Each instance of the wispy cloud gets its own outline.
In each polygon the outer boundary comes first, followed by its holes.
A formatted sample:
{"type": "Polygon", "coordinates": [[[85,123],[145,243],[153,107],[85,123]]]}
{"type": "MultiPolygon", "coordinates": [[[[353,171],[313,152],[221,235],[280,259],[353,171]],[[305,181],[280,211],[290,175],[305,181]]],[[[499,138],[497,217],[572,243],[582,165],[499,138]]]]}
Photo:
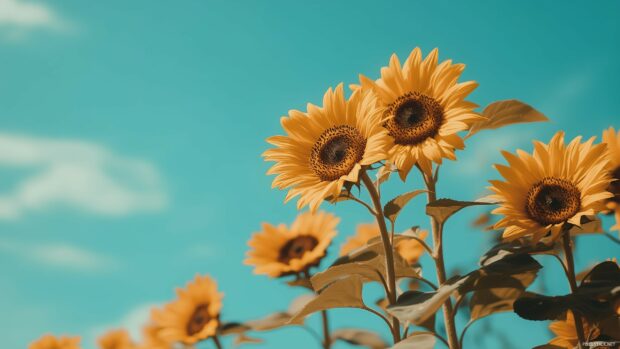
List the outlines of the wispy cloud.
{"type": "Polygon", "coordinates": [[[39,2],[18,0],[0,0],[0,38],[11,40],[18,40],[23,39],[28,36],[31,32],[39,30],[49,30],[57,32],[67,32],[72,27],[51,8],[45,4],[39,2]]]}
{"type": "Polygon", "coordinates": [[[20,242],[3,239],[0,242],[0,251],[7,254],[11,254],[19,258],[31,263],[50,268],[82,272],[104,271],[115,267],[119,264],[113,259],[90,250],[77,246],[65,243],[51,243],[37,244],[33,245],[20,242]]]}
{"type": "Polygon", "coordinates": [[[0,168],[25,168],[33,170],[33,174],[22,179],[10,193],[0,193],[0,219],[17,219],[30,211],[42,210],[55,206],[65,206],[100,215],[117,216],[143,211],[157,211],[166,207],[167,199],[158,172],[152,164],[140,159],[129,159],[116,155],[99,145],[83,141],[49,139],[7,134],[0,134],[0,168]]]}

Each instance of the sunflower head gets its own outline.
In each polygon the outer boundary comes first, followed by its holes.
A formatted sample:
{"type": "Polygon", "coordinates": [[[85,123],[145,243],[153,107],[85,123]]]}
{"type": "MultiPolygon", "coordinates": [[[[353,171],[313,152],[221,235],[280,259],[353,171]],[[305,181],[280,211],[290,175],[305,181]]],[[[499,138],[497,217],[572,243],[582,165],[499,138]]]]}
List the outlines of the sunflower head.
{"type": "Polygon", "coordinates": [[[43,336],[39,339],[33,342],[29,345],[29,349],[80,349],[80,344],[79,346],[80,338],[78,337],[72,337],[62,336],[58,337],[48,334],[43,336]]]}
{"type": "Polygon", "coordinates": [[[381,76],[376,82],[363,76],[360,77],[362,89],[371,90],[377,97],[379,106],[384,112],[384,125],[395,142],[389,152],[389,161],[398,168],[401,179],[405,179],[413,165],[418,165],[427,173],[431,174],[433,162],[440,164],[443,158],[456,159],[454,151],[464,147],[463,141],[457,133],[469,129],[472,123],[482,118],[473,111],[477,105],[464,100],[478,85],[472,81],[457,83],[464,68],[464,64],[453,64],[451,60],[444,61],[438,64],[438,50],[435,49],[424,59],[419,48],[415,48],[402,66],[396,54],[392,55],[388,66],[381,69],[381,76]]]}
{"type": "Polygon", "coordinates": [[[611,127],[604,131],[602,137],[603,142],[606,146],[608,151],[609,166],[609,170],[611,173],[612,181],[608,189],[613,195],[613,197],[609,198],[607,202],[607,206],[611,211],[615,211],[617,219],[616,226],[612,229],[620,230],[618,219],[620,216],[620,129],[617,133],[613,127],[611,127]]]}
{"type": "Polygon", "coordinates": [[[323,212],[306,212],[299,215],[290,227],[282,225],[275,226],[264,222],[262,231],[254,234],[248,243],[251,249],[247,253],[245,264],[255,266],[255,274],[263,274],[273,277],[279,277],[294,274],[306,273],[310,267],[318,265],[324,256],[329,245],[337,233],[336,229],[339,219],[331,214],[323,212]]]}
{"type": "Polygon", "coordinates": [[[299,195],[298,206],[299,210],[308,204],[312,212],[316,211],[323,199],[339,194],[345,182],[358,182],[358,174],[363,167],[385,159],[390,142],[387,132],[382,126],[381,112],[376,106],[376,99],[372,94],[359,90],[354,92],[348,100],[345,98],[342,83],[335,90],[329,89],[324,95],[322,108],[308,103],[307,112],[292,110],[288,116],[281,119],[281,123],[287,135],[270,137],[266,140],[275,147],[264,152],[265,160],[276,162],[267,173],[277,175],[272,186],[281,189],[289,188],[286,202],[299,195]]]}
{"type": "MultiPolygon", "coordinates": [[[[549,342],[549,344],[569,349],[577,348],[579,339],[578,337],[573,313],[569,310],[566,314],[566,319],[552,322],[549,326],[549,329],[557,336],[549,342]]],[[[588,338],[597,338],[600,334],[599,329],[584,321],[583,324],[584,328],[584,332],[588,338]]]]}
{"type": "Polygon", "coordinates": [[[219,322],[219,317],[222,304],[223,295],[217,291],[217,287],[216,282],[209,277],[197,275],[193,281],[187,284],[186,288],[177,290],[177,299],[172,302],[165,305],[163,309],[154,309],[152,313],[152,319],[155,325],[159,328],[157,336],[166,342],[181,342],[185,344],[190,345],[215,335],[219,322]]]}
{"type": "Polygon", "coordinates": [[[142,331],[143,335],[143,344],[137,348],[144,349],[173,349],[173,344],[163,339],[162,339],[160,334],[161,328],[153,323],[144,326],[142,331]]]}
{"type": "Polygon", "coordinates": [[[116,330],[109,331],[100,337],[98,339],[98,345],[100,349],[135,349],[136,347],[135,343],[131,339],[128,330],[120,329],[116,330]]]}
{"type": "Polygon", "coordinates": [[[565,223],[579,225],[583,216],[598,213],[604,208],[604,201],[613,195],[606,190],[611,182],[606,168],[607,162],[605,145],[593,145],[594,137],[582,143],[580,137],[575,138],[568,144],[564,144],[564,132],[558,132],[551,140],[549,144],[534,141],[534,150],[533,154],[518,150],[516,155],[506,152],[502,152],[509,165],[495,165],[498,171],[504,177],[504,181],[493,180],[489,189],[494,192],[490,199],[500,202],[500,206],[492,212],[505,216],[495,224],[495,228],[505,228],[503,235],[506,240],[513,240],[529,235],[535,242],[550,232],[552,239],[557,238],[565,223]]]}
{"type": "MultiPolygon", "coordinates": [[[[367,223],[358,225],[355,234],[349,237],[341,247],[340,252],[340,256],[348,255],[349,253],[366,245],[368,241],[380,235],[380,229],[377,223],[367,223]]],[[[395,247],[400,256],[410,264],[416,264],[424,251],[424,247],[419,242],[414,239],[408,239],[404,240],[400,240],[395,247]]],[[[429,233],[423,230],[419,232],[418,237],[424,240],[429,233]]]]}

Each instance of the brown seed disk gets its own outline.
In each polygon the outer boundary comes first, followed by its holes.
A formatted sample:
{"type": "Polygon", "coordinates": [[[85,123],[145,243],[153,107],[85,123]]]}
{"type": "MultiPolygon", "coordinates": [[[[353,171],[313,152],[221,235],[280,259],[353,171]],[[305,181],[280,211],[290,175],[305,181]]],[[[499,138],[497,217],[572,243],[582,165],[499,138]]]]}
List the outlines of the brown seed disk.
{"type": "Polygon", "coordinates": [[[290,240],[280,249],[279,254],[278,260],[282,263],[287,264],[293,259],[297,259],[302,258],[305,253],[311,251],[318,245],[318,241],[315,237],[307,235],[302,235],[290,240]]]}
{"type": "Polygon", "coordinates": [[[579,212],[581,205],[581,197],[579,189],[571,182],[564,179],[551,177],[547,177],[537,183],[531,187],[527,194],[526,201],[526,210],[531,219],[543,225],[556,224],[565,222],[579,212]]]}
{"type": "Polygon", "coordinates": [[[314,173],[323,181],[332,181],[348,174],[353,168],[363,157],[366,145],[366,140],[356,128],[346,125],[340,125],[328,129],[323,132],[313,146],[310,158],[310,165],[314,173]]]}
{"type": "Polygon", "coordinates": [[[209,322],[212,319],[209,313],[209,304],[201,304],[196,307],[189,320],[186,327],[187,333],[190,336],[200,332],[209,322]]]}
{"type": "Polygon", "coordinates": [[[386,111],[387,115],[387,120],[384,125],[397,144],[406,145],[415,145],[421,143],[429,138],[435,137],[438,133],[444,119],[444,112],[442,106],[434,99],[425,95],[415,92],[410,92],[398,98],[395,102],[390,105],[386,111]]]}

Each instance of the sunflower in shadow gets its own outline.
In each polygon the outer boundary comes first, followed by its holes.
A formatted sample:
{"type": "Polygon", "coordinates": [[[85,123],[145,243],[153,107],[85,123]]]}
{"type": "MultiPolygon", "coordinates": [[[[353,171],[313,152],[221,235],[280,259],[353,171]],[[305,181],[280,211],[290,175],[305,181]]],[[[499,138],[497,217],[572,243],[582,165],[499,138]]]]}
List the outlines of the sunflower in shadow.
{"type": "Polygon", "coordinates": [[[612,127],[604,131],[602,137],[603,143],[607,146],[609,163],[609,168],[611,172],[612,180],[608,189],[614,196],[607,199],[607,209],[615,214],[616,224],[610,229],[615,230],[620,230],[620,131],[616,132],[614,128],[612,127]]]}
{"type": "Polygon", "coordinates": [[[551,240],[557,239],[566,223],[580,225],[582,216],[596,214],[605,208],[605,201],[613,196],[608,190],[610,183],[610,178],[607,169],[606,146],[602,144],[594,145],[594,137],[581,143],[581,137],[577,137],[565,145],[563,132],[558,132],[548,144],[535,141],[533,155],[519,149],[516,155],[506,152],[502,152],[509,165],[494,165],[505,181],[492,180],[490,190],[495,193],[488,198],[500,202],[500,206],[491,212],[503,216],[493,227],[504,228],[503,237],[507,240],[513,240],[523,237],[530,237],[535,242],[550,233],[551,240]]]}
{"type": "Polygon", "coordinates": [[[455,161],[455,149],[464,149],[464,143],[458,132],[468,130],[475,121],[481,120],[481,116],[474,111],[477,105],[464,99],[478,86],[475,81],[457,82],[466,65],[454,64],[449,59],[438,64],[438,50],[434,49],[423,59],[421,49],[415,48],[401,66],[398,56],[393,54],[387,67],[381,68],[380,78],[375,81],[360,75],[362,90],[372,90],[378,99],[378,106],[383,110],[384,124],[394,142],[389,152],[389,162],[395,165],[402,180],[405,180],[412,167],[417,164],[427,175],[432,173],[432,163],[441,164],[444,157],[455,161]]]}
{"type": "MultiPolygon", "coordinates": [[[[377,223],[358,224],[356,231],[356,234],[349,237],[341,247],[339,255],[344,256],[355,250],[365,246],[370,239],[380,236],[380,229],[377,223]]],[[[414,239],[407,239],[405,240],[401,240],[396,243],[395,249],[404,260],[411,264],[417,263],[419,259],[425,251],[423,245],[414,239]]],[[[428,236],[428,231],[422,230],[418,233],[418,237],[423,240],[428,236]]]]}
{"type": "Polygon", "coordinates": [[[254,272],[272,277],[278,277],[295,274],[302,275],[308,272],[310,268],[319,264],[332,240],[337,234],[336,227],[339,222],[337,216],[324,212],[306,212],[299,215],[289,228],[283,224],[275,226],[268,223],[264,223],[261,231],[253,235],[248,244],[251,248],[248,252],[244,263],[255,267],[254,272]]]}

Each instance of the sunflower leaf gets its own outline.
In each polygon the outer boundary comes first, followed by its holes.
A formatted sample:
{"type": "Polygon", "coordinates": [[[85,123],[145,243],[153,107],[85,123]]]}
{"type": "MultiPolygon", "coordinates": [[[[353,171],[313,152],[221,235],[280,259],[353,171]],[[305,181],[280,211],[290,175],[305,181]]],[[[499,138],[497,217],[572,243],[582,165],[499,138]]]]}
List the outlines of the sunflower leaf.
{"type": "Polygon", "coordinates": [[[340,340],[354,345],[361,346],[371,349],[383,349],[387,347],[386,342],[377,334],[373,332],[366,330],[362,329],[344,328],[346,329],[339,329],[333,332],[331,336],[332,343],[333,342],[340,340]]]}
{"type": "Polygon", "coordinates": [[[469,132],[465,138],[469,138],[474,134],[485,129],[495,129],[512,124],[548,121],[548,118],[543,114],[531,106],[520,101],[512,99],[513,100],[504,100],[491,103],[483,110],[482,115],[487,118],[477,122],[472,125],[469,132]]]}
{"type": "Polygon", "coordinates": [[[431,349],[435,347],[436,340],[435,336],[427,333],[412,333],[410,336],[399,342],[393,346],[388,349],[431,349]]]}
{"type": "Polygon", "coordinates": [[[402,209],[407,203],[418,195],[422,193],[427,192],[426,190],[415,190],[398,196],[388,202],[384,207],[384,216],[390,220],[394,224],[398,215],[402,209]]]}
{"type": "Polygon", "coordinates": [[[309,302],[288,321],[288,324],[302,324],[305,317],[315,312],[335,308],[364,308],[365,306],[362,297],[362,278],[358,275],[353,275],[348,278],[337,280],[323,289],[316,297],[309,302]]]}
{"type": "Polygon", "coordinates": [[[429,203],[426,207],[426,214],[433,217],[441,224],[442,224],[451,216],[460,210],[466,207],[478,205],[491,205],[494,203],[484,202],[460,201],[444,198],[443,199],[439,199],[429,203]]]}

